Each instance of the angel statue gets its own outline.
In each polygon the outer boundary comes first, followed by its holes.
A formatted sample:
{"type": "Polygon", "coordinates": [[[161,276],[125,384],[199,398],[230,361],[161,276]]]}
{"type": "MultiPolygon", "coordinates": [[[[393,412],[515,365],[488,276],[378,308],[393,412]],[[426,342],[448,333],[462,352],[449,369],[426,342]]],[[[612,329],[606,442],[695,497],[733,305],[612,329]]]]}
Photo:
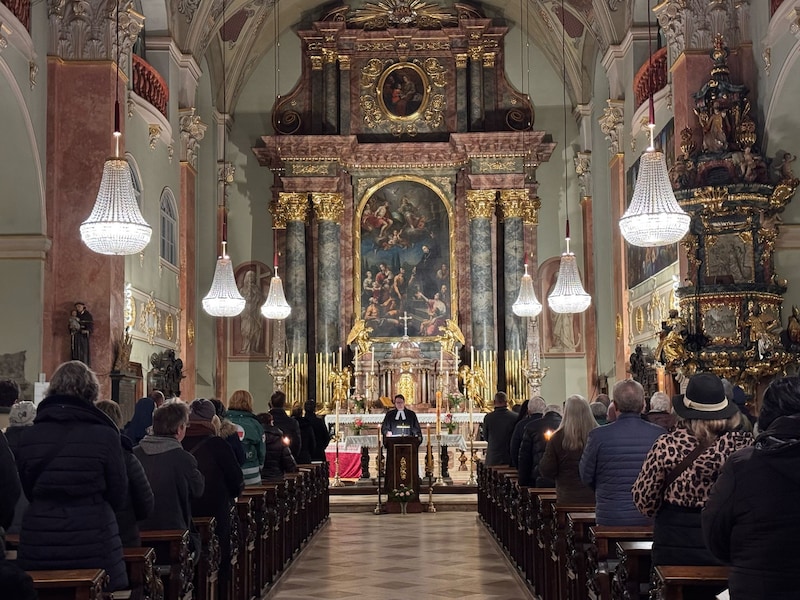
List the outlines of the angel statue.
{"type": "Polygon", "coordinates": [[[333,388],[333,402],[336,403],[346,401],[350,386],[351,374],[349,367],[345,367],[342,371],[332,371],[328,378],[328,384],[332,384],[333,388]]]}
{"type": "Polygon", "coordinates": [[[370,352],[372,344],[370,338],[370,334],[373,330],[372,326],[367,328],[365,320],[361,319],[357,319],[347,338],[346,342],[348,346],[355,342],[361,355],[370,352]]]}
{"type": "Polygon", "coordinates": [[[440,326],[439,329],[443,334],[436,338],[441,344],[443,351],[447,352],[451,354],[456,354],[456,345],[458,344],[465,345],[465,339],[463,334],[457,324],[451,319],[447,319],[446,326],[440,326]]]}

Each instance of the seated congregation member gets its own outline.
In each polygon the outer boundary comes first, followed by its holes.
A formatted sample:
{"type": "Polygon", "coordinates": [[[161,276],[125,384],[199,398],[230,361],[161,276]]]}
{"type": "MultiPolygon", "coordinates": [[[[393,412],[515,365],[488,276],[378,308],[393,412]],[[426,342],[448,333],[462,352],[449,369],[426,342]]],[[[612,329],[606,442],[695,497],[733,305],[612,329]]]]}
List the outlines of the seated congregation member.
{"type": "MultiPolygon", "coordinates": [[[[133,453],[133,442],[122,433],[120,439],[123,452],[128,480],[128,491],[125,501],[122,506],[115,511],[121,540],[124,547],[140,547],[141,543],[138,522],[148,517],[154,509],[154,497],[149,482],[142,466],[137,457],[133,453]]],[[[96,407],[106,414],[118,428],[122,423],[122,416],[120,408],[116,402],[106,400],[102,400],[95,403],[96,407]]]]}
{"type": "Polygon", "coordinates": [[[611,526],[633,526],[650,525],[653,521],[639,512],[633,502],[631,488],[639,473],[645,458],[656,439],[666,431],[661,427],[644,421],[640,416],[644,403],[644,390],[638,382],[628,379],[616,383],[613,389],[613,404],[618,412],[616,420],[609,424],[590,431],[580,462],[580,475],[582,481],[595,491],[596,521],[598,525],[611,526]]]}
{"type": "Polygon", "coordinates": [[[734,453],[725,463],[702,511],[702,526],[707,547],[716,558],[730,566],[728,583],[731,600],[797,600],[800,596],[800,553],[796,552],[797,527],[800,522],[800,377],[787,377],[774,380],[765,391],[758,422],[759,435],[754,445],[734,453]]]}
{"type": "Polygon", "coordinates": [[[511,464],[510,451],[511,438],[517,421],[517,415],[508,409],[507,397],[505,392],[497,392],[494,397],[494,410],[485,416],[483,423],[483,438],[487,443],[486,457],[485,462],[486,466],[505,465],[511,464]]]}
{"type": "Polygon", "coordinates": [[[219,430],[219,436],[224,439],[230,446],[239,465],[243,465],[245,461],[245,456],[243,444],[239,437],[238,427],[231,422],[227,417],[227,412],[224,405],[220,400],[211,398],[210,401],[214,406],[216,415],[219,419],[220,423],[219,430]]]}
{"type": "Polygon", "coordinates": [[[189,426],[181,444],[197,461],[198,468],[205,480],[205,487],[202,495],[192,498],[192,517],[216,517],[216,533],[219,540],[221,555],[220,569],[223,580],[229,576],[230,548],[230,510],[236,498],[244,488],[243,473],[229,445],[223,438],[218,436],[219,426],[213,403],[205,399],[195,399],[189,407],[189,426]]]}
{"type": "Polygon", "coordinates": [[[310,422],[314,435],[315,444],[311,454],[312,461],[320,461],[324,462],[326,460],[325,451],[330,441],[330,435],[323,419],[316,415],[316,401],[313,399],[306,401],[304,406],[306,419],[310,422]]]}
{"type": "Polygon", "coordinates": [[[531,487],[555,487],[555,483],[552,479],[542,476],[539,467],[540,461],[544,455],[546,446],[553,433],[560,427],[562,420],[561,407],[554,404],[546,405],[544,414],[541,418],[532,420],[524,429],[518,460],[518,469],[519,485],[531,487]]]}
{"type": "Polygon", "coordinates": [[[531,421],[542,417],[546,408],[546,404],[544,400],[541,396],[536,396],[523,402],[511,439],[510,448],[511,466],[517,467],[519,459],[519,452],[525,428],[531,421]]]}
{"type": "Polygon", "coordinates": [[[286,409],[286,397],[284,392],[278,390],[273,393],[270,400],[270,413],[273,417],[273,425],[281,430],[284,436],[289,439],[289,444],[293,457],[297,458],[300,454],[302,447],[302,443],[300,427],[297,421],[287,414],[286,409]]]}
{"type": "Polygon", "coordinates": [[[663,392],[656,392],[651,396],[650,403],[650,409],[642,417],[647,421],[660,426],[669,431],[675,425],[677,417],[672,411],[672,403],[669,397],[663,392]]]}
{"type": "Polygon", "coordinates": [[[285,473],[297,472],[297,466],[289,446],[289,441],[281,430],[274,426],[272,413],[259,413],[264,432],[266,449],[263,470],[263,479],[268,482],[282,481],[285,473]]]}
{"type": "Polygon", "coordinates": [[[164,395],[160,390],[155,390],[146,397],[139,399],[135,405],[133,418],[124,426],[122,432],[136,445],[146,435],[153,422],[153,414],[156,409],[165,403],[165,399],[164,395]]]}
{"type": "Polygon", "coordinates": [[[316,441],[311,423],[307,418],[303,416],[303,410],[300,406],[292,410],[292,417],[299,425],[301,440],[301,450],[299,455],[295,457],[298,464],[310,464],[312,459],[311,456],[315,448],[316,441]]]}
{"type": "MultiPolygon", "coordinates": [[[[18,449],[23,433],[34,424],[34,420],[36,416],[36,407],[33,402],[27,401],[19,401],[11,407],[9,415],[9,426],[6,430],[5,435],[12,453],[16,457],[18,453],[18,449]]],[[[7,533],[15,534],[19,534],[21,528],[22,518],[29,504],[26,496],[21,490],[14,511],[13,523],[6,529],[7,533]]],[[[4,489],[4,486],[0,485],[0,489],[4,489]]],[[[16,464],[13,469],[16,471],[16,464]]]]}
{"type": "Polygon", "coordinates": [[[109,577],[109,591],[124,589],[128,584],[118,526],[114,511],[124,505],[128,484],[119,431],[112,421],[94,406],[99,390],[99,383],[95,375],[82,361],[70,361],[59,366],[53,374],[44,400],[39,404],[34,425],[24,433],[18,447],[17,466],[24,491],[30,503],[22,522],[17,562],[24,570],[103,568],[109,577]]]}
{"type": "Polygon", "coordinates": [[[711,488],[728,456],[752,443],[752,437],[748,432],[736,431],[741,419],[737,406],[726,399],[721,379],[713,373],[697,373],[690,378],[684,395],[673,398],[673,407],[679,418],[674,429],[660,437],[650,449],[632,489],[634,502],[641,513],[648,517],[654,516],[653,565],[702,565],[719,564],[706,548],[702,536],[700,514],[711,488]]]}
{"type": "Polygon", "coordinates": [[[192,501],[203,494],[205,487],[205,480],[198,468],[197,459],[183,448],[181,443],[187,432],[189,411],[188,406],[182,402],[174,402],[160,406],[153,414],[153,433],[146,436],[134,449],[134,453],[141,463],[149,480],[156,501],[156,510],[146,519],[139,523],[141,530],[188,530],[193,532],[192,543],[195,551],[200,551],[199,538],[194,531],[192,523],[192,501]]]}
{"type": "Polygon", "coordinates": [[[253,401],[252,396],[247,390],[236,390],[229,399],[227,415],[229,420],[238,427],[240,439],[244,449],[245,461],[241,466],[244,478],[245,485],[260,485],[262,480],[261,473],[265,452],[264,431],[262,426],[253,412],[253,401]]]}
{"type": "Polygon", "coordinates": [[[555,481],[557,503],[561,505],[580,505],[593,506],[595,499],[593,490],[580,481],[579,462],[590,431],[599,426],[593,416],[588,402],[580,394],[568,397],[565,404],[563,420],[548,442],[543,456],[539,464],[540,475],[555,481]]]}

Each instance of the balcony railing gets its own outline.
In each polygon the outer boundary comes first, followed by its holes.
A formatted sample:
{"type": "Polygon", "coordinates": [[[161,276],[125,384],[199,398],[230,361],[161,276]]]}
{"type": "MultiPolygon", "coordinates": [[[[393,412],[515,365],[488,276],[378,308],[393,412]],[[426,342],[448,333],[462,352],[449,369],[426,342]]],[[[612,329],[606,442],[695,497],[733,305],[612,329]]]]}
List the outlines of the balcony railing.
{"type": "Polygon", "coordinates": [[[14,15],[30,33],[30,21],[31,7],[30,0],[0,0],[5,5],[11,10],[14,15]]]}
{"type": "Polygon", "coordinates": [[[138,95],[147,101],[166,117],[169,95],[168,88],[165,81],[160,75],[152,66],[139,56],[134,54],[133,57],[133,91],[138,95]]]}
{"type": "Polygon", "coordinates": [[[652,54],[652,59],[644,63],[635,76],[633,84],[635,99],[635,104],[637,108],[643,104],[649,97],[665,87],[667,83],[667,50],[665,46],[652,54]]]}

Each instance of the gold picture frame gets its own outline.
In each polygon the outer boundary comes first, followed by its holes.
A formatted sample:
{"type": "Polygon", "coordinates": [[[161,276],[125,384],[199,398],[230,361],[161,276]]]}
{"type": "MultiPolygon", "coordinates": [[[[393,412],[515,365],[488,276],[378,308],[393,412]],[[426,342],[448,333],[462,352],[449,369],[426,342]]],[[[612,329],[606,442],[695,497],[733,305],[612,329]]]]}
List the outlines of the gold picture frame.
{"type": "Polygon", "coordinates": [[[430,84],[427,76],[423,69],[414,63],[406,62],[401,62],[392,65],[385,69],[378,80],[376,95],[381,110],[388,119],[394,121],[416,121],[426,109],[430,96],[430,84]]]}

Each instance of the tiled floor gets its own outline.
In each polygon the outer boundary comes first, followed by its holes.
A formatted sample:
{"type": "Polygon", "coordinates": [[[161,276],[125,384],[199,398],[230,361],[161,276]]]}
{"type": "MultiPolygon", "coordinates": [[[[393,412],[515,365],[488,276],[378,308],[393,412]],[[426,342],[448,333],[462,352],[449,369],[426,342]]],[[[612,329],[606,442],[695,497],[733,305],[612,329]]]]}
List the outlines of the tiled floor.
{"type": "Polygon", "coordinates": [[[273,600],[367,599],[372,600],[423,600],[434,599],[527,600],[532,597],[526,590],[473,512],[443,512],[433,514],[379,515],[364,513],[331,515],[329,524],[320,530],[266,598],[273,600]]]}

